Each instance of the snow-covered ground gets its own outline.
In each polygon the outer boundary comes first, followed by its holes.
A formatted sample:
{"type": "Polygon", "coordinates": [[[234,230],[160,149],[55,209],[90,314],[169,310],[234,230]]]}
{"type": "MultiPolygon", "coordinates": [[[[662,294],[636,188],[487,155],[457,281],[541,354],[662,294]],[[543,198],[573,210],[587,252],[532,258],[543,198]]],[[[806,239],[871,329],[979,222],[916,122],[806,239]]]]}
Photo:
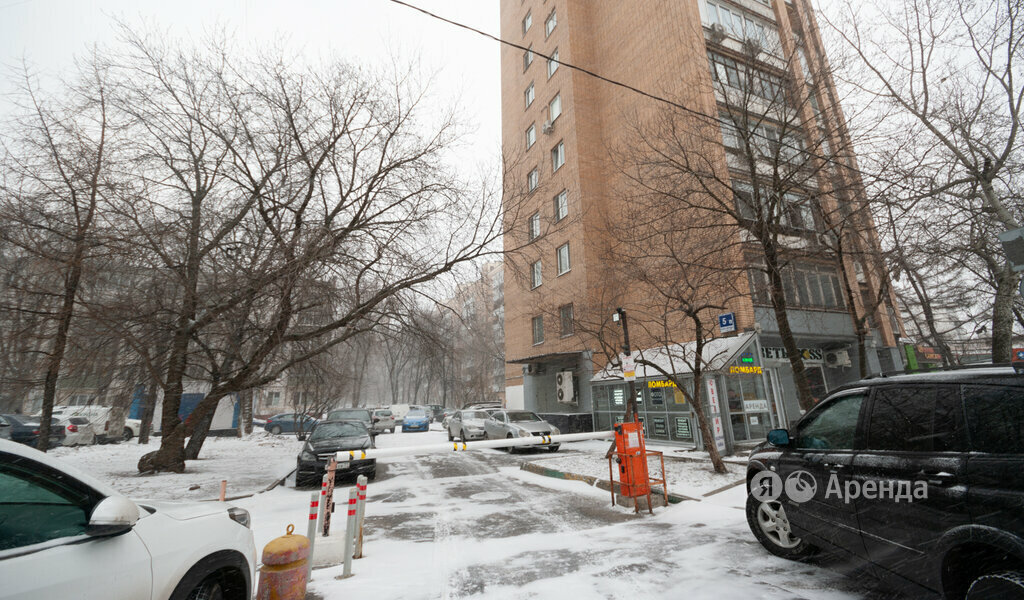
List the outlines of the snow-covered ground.
{"type": "MultiPolygon", "coordinates": [[[[680,459],[667,455],[664,460],[665,472],[669,491],[674,494],[680,494],[691,497],[697,497],[745,479],[745,465],[727,463],[728,474],[715,473],[709,462],[700,462],[680,459]]],[[[538,465],[565,472],[596,477],[605,480],[609,479],[608,460],[604,457],[610,443],[603,441],[589,441],[571,445],[573,450],[579,450],[583,452],[559,453],[550,457],[538,457],[530,460],[538,465]]],[[[650,474],[656,478],[660,476],[661,462],[652,456],[649,460],[650,474]]]]}
{"type": "MultiPolygon", "coordinates": [[[[341,566],[313,570],[310,599],[371,598],[375,600],[549,598],[602,598],[825,599],[877,598],[862,583],[827,568],[781,560],[764,551],[746,528],[743,486],[655,511],[654,516],[612,506],[607,492],[576,481],[565,481],[520,471],[520,463],[535,460],[551,467],[579,473],[603,464],[594,475],[607,479],[606,442],[567,444],[555,455],[533,450],[515,454],[494,450],[379,459],[377,480],[369,485],[366,524],[365,557],[354,562],[352,578],[340,580],[341,566]]],[[[215,498],[221,478],[229,480],[229,495],[262,488],[291,470],[301,444],[293,437],[258,434],[249,437],[209,439],[199,461],[189,462],[187,474],[138,476],[133,470],[140,455],[156,446],[123,445],[54,450],[61,459],[92,472],[134,498],[215,498]]],[[[296,489],[290,484],[231,502],[251,511],[253,532],[258,550],[292,524],[304,534],[311,488],[296,489]]],[[[670,490],[694,496],[743,477],[737,465],[728,476],[715,476],[704,463],[671,461],[670,490]]],[[[428,433],[384,434],[377,438],[378,447],[414,446],[444,442],[445,434],[436,427],[428,433]]],[[[340,483],[335,501],[347,498],[349,482],[340,483]]],[[[334,521],[337,534],[344,525],[344,512],[337,512],[334,521]]]]}
{"type": "Polygon", "coordinates": [[[152,438],[148,445],[140,445],[134,440],[128,443],[79,447],[61,447],[51,450],[49,454],[98,477],[125,495],[138,499],[169,500],[202,500],[217,499],[221,480],[227,480],[227,497],[233,497],[262,491],[295,468],[296,458],[302,444],[293,436],[275,436],[259,430],[246,438],[228,437],[211,437],[206,439],[197,461],[188,461],[185,474],[166,473],[139,475],[136,466],[141,455],[159,448],[159,438],[152,438]]]}

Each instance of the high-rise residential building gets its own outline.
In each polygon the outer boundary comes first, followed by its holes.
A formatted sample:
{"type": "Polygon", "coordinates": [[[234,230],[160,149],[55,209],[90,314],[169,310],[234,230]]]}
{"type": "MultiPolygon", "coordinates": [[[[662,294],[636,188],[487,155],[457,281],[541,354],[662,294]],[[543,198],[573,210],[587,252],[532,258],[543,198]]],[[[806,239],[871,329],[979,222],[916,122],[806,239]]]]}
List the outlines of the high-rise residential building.
{"type": "MultiPolygon", "coordinates": [[[[767,219],[782,258],[786,314],[815,399],[860,376],[861,348],[867,373],[903,368],[898,347],[902,327],[889,286],[877,260],[878,239],[863,207],[863,193],[851,144],[809,0],[683,0],[679,1],[501,0],[501,36],[529,50],[502,48],[503,151],[506,163],[505,209],[512,226],[506,236],[505,314],[506,404],[543,413],[573,413],[598,428],[607,428],[624,411],[625,386],[600,345],[581,331],[581,315],[614,294],[627,310],[643,303],[650,290],[630,282],[630,261],[617,256],[609,238],[609,217],[624,212],[631,195],[629,149],[643,125],[667,110],[695,117],[689,123],[714,122],[715,144],[699,156],[729,191],[737,213],[719,234],[737,241],[721,260],[741,272],[740,292],[722,296],[721,323],[715,323],[717,352],[706,394],[717,398],[710,408],[728,445],[763,439],[767,430],[790,423],[803,413],[765,273],[764,250],[746,221],[760,197],[773,206],[767,219]],[[779,183],[764,158],[809,164],[793,171],[812,174],[781,196],[755,190],[779,183]],[[744,174],[744,140],[763,152],[744,174]],[[860,226],[851,247],[847,230],[835,227],[837,218],[860,226]],[[737,118],[761,110],[758,119],[737,118]],[[672,101],[674,106],[638,91],[672,101]]],[[[699,433],[684,394],[666,384],[663,375],[648,369],[638,371],[639,402],[649,438],[670,442],[699,443],[699,433]]],[[[653,354],[693,341],[693,328],[682,325],[659,338],[640,322],[633,326],[632,348],[653,354]]]]}

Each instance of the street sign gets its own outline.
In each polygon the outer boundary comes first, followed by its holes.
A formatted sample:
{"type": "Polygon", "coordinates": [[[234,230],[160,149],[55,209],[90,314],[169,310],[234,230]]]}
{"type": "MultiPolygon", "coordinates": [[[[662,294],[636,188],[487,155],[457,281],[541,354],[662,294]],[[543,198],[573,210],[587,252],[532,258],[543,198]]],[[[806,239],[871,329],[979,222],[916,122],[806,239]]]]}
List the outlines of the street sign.
{"type": "Polygon", "coordinates": [[[636,370],[634,357],[624,354],[620,356],[622,366],[623,376],[626,381],[634,381],[636,377],[635,369],[636,370]]]}
{"type": "Polygon", "coordinates": [[[722,333],[727,333],[736,331],[735,313],[726,313],[718,316],[718,321],[721,334],[722,333]]]}
{"type": "Polygon", "coordinates": [[[1012,362],[1024,362],[1024,348],[1014,348],[1012,352],[1012,362]]]}

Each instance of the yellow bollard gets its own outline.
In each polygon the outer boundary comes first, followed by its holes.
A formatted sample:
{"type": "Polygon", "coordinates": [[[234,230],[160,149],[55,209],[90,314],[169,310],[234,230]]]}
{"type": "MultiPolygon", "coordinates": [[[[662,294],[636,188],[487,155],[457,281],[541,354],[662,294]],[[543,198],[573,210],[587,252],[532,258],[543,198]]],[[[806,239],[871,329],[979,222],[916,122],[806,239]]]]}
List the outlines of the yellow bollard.
{"type": "Polygon", "coordinates": [[[304,600],[306,593],[308,571],[307,564],[310,559],[310,545],[307,537],[293,534],[294,526],[290,524],[285,535],[277,538],[268,543],[263,550],[257,596],[257,600],[304,600]]]}

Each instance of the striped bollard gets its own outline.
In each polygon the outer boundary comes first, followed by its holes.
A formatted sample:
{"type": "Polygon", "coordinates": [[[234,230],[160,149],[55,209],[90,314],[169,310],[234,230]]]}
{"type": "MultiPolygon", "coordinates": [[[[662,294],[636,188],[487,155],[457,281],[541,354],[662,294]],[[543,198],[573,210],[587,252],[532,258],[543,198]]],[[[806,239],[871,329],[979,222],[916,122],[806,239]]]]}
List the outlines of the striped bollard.
{"type": "Polygon", "coordinates": [[[326,471],[322,479],[319,501],[319,513],[317,525],[317,531],[322,530],[322,527],[325,520],[325,512],[327,508],[326,497],[328,482],[326,471]]]}
{"type": "Polygon", "coordinates": [[[307,582],[311,577],[311,572],[313,561],[313,554],[319,510],[319,494],[316,492],[312,492],[311,497],[307,530],[307,537],[309,541],[309,558],[307,568],[307,582]]]}
{"type": "Polygon", "coordinates": [[[350,488],[345,537],[344,562],[344,568],[342,578],[347,578],[351,576],[354,538],[355,534],[356,516],[357,490],[354,488],[350,488]]]}
{"type": "Polygon", "coordinates": [[[365,514],[365,507],[368,478],[364,475],[360,475],[357,479],[356,529],[354,558],[358,559],[363,557],[363,526],[365,514]]]}

